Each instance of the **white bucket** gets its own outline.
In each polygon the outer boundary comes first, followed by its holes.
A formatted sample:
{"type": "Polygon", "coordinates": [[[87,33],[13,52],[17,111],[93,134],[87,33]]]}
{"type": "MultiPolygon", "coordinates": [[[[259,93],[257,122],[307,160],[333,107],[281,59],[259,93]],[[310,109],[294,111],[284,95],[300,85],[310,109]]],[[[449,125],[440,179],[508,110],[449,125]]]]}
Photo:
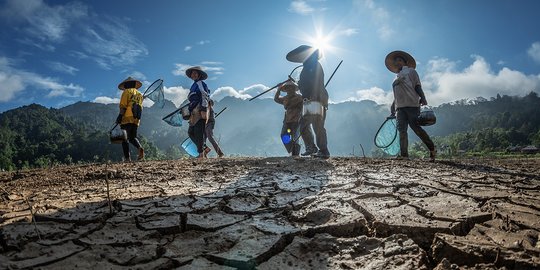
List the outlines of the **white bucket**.
{"type": "Polygon", "coordinates": [[[109,133],[110,137],[110,142],[114,144],[120,144],[125,141],[127,140],[127,134],[125,130],[120,128],[119,126],[114,127],[109,133]]]}
{"type": "Polygon", "coordinates": [[[321,103],[316,101],[312,101],[304,100],[303,107],[303,115],[323,115],[324,108],[323,107],[321,103]]]}

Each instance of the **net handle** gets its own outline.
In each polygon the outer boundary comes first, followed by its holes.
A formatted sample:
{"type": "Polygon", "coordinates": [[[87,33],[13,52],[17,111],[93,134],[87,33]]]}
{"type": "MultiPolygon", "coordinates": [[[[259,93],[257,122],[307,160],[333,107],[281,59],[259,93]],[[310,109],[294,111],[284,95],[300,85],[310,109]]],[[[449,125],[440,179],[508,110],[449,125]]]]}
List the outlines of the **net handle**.
{"type": "Polygon", "coordinates": [[[190,105],[188,104],[186,105],[181,107],[175,110],[162,118],[162,120],[164,120],[172,115],[173,115],[182,109],[186,106],[190,105]]]}
{"type": "MultiPolygon", "coordinates": [[[[151,87],[155,84],[159,82],[158,87],[159,85],[159,84],[163,84],[163,80],[162,79],[158,79],[152,83],[145,91],[143,94],[143,98],[145,98],[149,95],[152,93],[148,93],[148,95],[147,94],[148,90],[152,88],[151,87]]],[[[156,90],[158,88],[157,86],[156,90]]]]}

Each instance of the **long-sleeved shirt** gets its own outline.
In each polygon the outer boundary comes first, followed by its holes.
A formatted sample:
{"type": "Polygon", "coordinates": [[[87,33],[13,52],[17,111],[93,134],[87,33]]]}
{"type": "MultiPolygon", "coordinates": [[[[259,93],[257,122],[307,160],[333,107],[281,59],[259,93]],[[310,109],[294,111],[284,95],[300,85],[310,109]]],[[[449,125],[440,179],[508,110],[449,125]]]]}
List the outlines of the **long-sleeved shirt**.
{"type": "Polygon", "coordinates": [[[142,106],[143,99],[143,95],[135,88],[129,88],[123,90],[120,101],[119,105],[120,109],[125,111],[122,117],[121,124],[135,124],[138,126],[140,123],[140,119],[136,119],[133,114],[132,109],[134,103],[138,104],[142,106]]]}
{"type": "Polygon", "coordinates": [[[404,66],[397,76],[392,85],[393,86],[394,100],[394,105],[396,109],[406,107],[420,107],[420,99],[424,92],[419,92],[415,89],[419,86],[421,90],[421,85],[420,80],[418,74],[415,69],[404,66]]]}
{"type": "Polygon", "coordinates": [[[282,97],[279,96],[279,90],[273,100],[278,103],[283,105],[286,111],[284,119],[284,123],[289,123],[298,122],[302,115],[302,106],[303,100],[302,96],[296,93],[292,94],[287,94],[286,96],[282,97]]]}
{"type": "Polygon", "coordinates": [[[208,103],[210,91],[207,86],[205,82],[201,80],[198,80],[193,83],[190,89],[190,91],[188,95],[188,99],[190,103],[189,105],[189,109],[190,113],[194,109],[199,105],[201,106],[201,111],[206,111],[207,106],[208,108],[208,103]]]}
{"type": "Polygon", "coordinates": [[[317,61],[306,61],[301,72],[298,83],[299,90],[303,97],[308,99],[312,101],[316,101],[321,102],[324,106],[328,106],[328,93],[324,85],[324,72],[321,64],[317,61]]]}

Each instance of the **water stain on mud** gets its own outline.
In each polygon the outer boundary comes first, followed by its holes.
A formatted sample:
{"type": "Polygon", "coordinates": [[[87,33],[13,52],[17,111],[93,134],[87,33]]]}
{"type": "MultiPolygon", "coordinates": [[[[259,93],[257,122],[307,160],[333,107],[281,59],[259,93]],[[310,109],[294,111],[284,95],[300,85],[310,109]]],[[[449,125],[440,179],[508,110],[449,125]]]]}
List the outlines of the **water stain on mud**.
{"type": "Polygon", "coordinates": [[[430,269],[499,269],[538,269],[540,265],[540,159],[502,160],[468,160],[429,162],[350,158],[333,158],[326,161],[310,159],[295,160],[290,158],[227,158],[197,162],[190,160],[154,161],[62,167],[0,174],[0,269],[34,268],[51,269],[170,269],[430,269]]]}

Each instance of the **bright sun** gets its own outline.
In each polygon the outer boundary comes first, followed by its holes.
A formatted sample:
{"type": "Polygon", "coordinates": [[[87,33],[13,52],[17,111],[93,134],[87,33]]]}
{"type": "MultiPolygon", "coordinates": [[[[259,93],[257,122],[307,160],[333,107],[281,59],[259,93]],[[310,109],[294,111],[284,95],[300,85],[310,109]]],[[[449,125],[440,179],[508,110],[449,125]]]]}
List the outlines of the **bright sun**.
{"type": "Polygon", "coordinates": [[[333,50],[334,48],[331,43],[335,37],[331,34],[333,33],[323,34],[322,28],[317,28],[316,26],[316,34],[313,36],[307,37],[306,40],[309,44],[320,51],[324,57],[325,54],[333,50]]]}
{"type": "Polygon", "coordinates": [[[298,39],[302,41],[302,43],[313,47],[319,50],[322,54],[322,58],[325,58],[325,55],[335,52],[338,48],[332,45],[332,44],[339,35],[337,34],[336,30],[329,31],[324,31],[323,22],[315,20],[313,25],[314,31],[310,33],[302,32],[298,33],[298,39]]]}
{"type": "Polygon", "coordinates": [[[311,41],[313,47],[320,50],[323,54],[330,48],[330,38],[327,36],[318,36],[311,41]]]}

